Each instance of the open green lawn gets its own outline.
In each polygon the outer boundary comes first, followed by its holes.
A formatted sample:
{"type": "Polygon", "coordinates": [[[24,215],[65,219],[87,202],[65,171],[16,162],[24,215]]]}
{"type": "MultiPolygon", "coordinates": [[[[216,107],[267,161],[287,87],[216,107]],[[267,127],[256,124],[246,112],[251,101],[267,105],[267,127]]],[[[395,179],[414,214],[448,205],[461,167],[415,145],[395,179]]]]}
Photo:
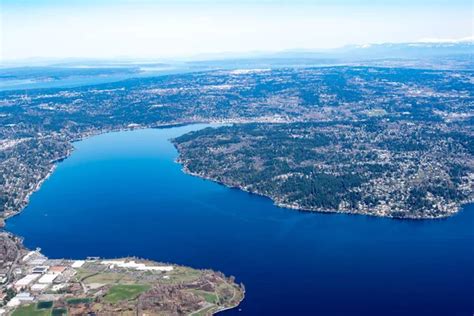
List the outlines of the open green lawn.
{"type": "Polygon", "coordinates": [[[29,304],[31,305],[26,305],[18,307],[12,314],[12,316],[50,316],[51,314],[51,309],[42,309],[38,310],[36,304],[29,304]]]}
{"type": "Polygon", "coordinates": [[[218,297],[213,293],[207,292],[203,292],[204,297],[206,301],[210,303],[217,304],[218,302],[218,297]]]}
{"type": "Polygon", "coordinates": [[[197,270],[190,269],[185,267],[177,267],[172,271],[167,273],[167,275],[171,278],[167,281],[172,284],[192,282],[198,279],[202,274],[202,272],[197,270]]]}
{"type": "Polygon", "coordinates": [[[201,290],[195,290],[194,293],[204,298],[208,303],[217,304],[218,300],[217,294],[201,290]]]}
{"type": "Polygon", "coordinates": [[[83,282],[87,284],[92,283],[97,283],[110,284],[129,281],[130,279],[127,275],[118,273],[110,273],[106,272],[108,273],[96,273],[86,276],[83,277],[83,282]]]}
{"type": "Polygon", "coordinates": [[[150,285],[145,285],[139,284],[127,285],[124,284],[120,285],[116,285],[112,286],[104,298],[105,302],[114,303],[124,300],[128,300],[136,298],[140,294],[150,289],[150,285]]]}

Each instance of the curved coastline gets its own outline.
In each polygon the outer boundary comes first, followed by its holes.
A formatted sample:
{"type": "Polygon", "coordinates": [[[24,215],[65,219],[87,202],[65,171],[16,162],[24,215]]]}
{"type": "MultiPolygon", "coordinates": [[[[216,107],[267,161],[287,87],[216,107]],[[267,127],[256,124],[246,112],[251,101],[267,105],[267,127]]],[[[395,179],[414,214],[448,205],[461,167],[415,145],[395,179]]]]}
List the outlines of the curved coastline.
{"type": "Polygon", "coordinates": [[[474,200],[464,202],[457,206],[456,210],[447,215],[442,215],[435,217],[400,217],[378,214],[369,212],[365,213],[349,211],[330,210],[320,209],[308,209],[295,204],[289,204],[282,202],[271,196],[260,192],[248,189],[242,186],[231,185],[210,176],[190,171],[186,162],[182,159],[176,144],[175,147],[178,151],[179,154],[175,161],[182,166],[182,171],[189,175],[214,182],[231,189],[236,189],[271,200],[275,206],[286,209],[303,212],[312,213],[335,214],[341,214],[361,216],[367,216],[392,219],[397,220],[413,220],[417,221],[430,220],[441,220],[449,218],[456,215],[469,205],[474,204],[474,200]]]}
{"type": "MultiPolygon", "coordinates": [[[[0,223],[0,233],[3,231],[14,236],[19,240],[21,244],[19,247],[24,247],[23,244],[24,237],[14,235],[8,231],[5,227],[8,220],[14,217],[21,215],[22,211],[27,207],[33,194],[41,189],[42,185],[53,175],[59,164],[71,156],[76,149],[74,143],[103,134],[118,132],[128,132],[136,130],[155,129],[162,129],[193,125],[202,124],[211,124],[207,122],[185,122],[181,123],[176,123],[148,126],[131,126],[109,130],[89,131],[80,135],[80,136],[73,138],[70,142],[71,148],[68,149],[65,155],[51,161],[50,169],[44,177],[40,179],[33,189],[29,190],[20,205],[17,211],[8,214],[2,218],[3,222],[0,223]]],[[[235,284],[241,291],[242,296],[236,303],[229,306],[216,307],[218,308],[212,312],[213,315],[237,308],[245,298],[245,288],[243,284],[235,284]]],[[[108,257],[103,259],[117,260],[122,259],[119,257],[108,257]]],[[[221,272],[208,269],[214,273],[221,273],[221,272]]],[[[41,254],[39,249],[37,249],[38,254],[41,254]]],[[[124,259],[136,259],[134,257],[124,259]]],[[[172,263],[169,265],[178,266],[172,263]]],[[[141,260],[149,260],[147,259],[138,259],[141,260]]],[[[181,267],[190,269],[185,266],[181,267]]]]}
{"type": "MultiPolygon", "coordinates": [[[[15,210],[11,211],[5,215],[2,219],[6,222],[8,219],[18,215],[27,207],[32,194],[39,190],[43,184],[53,173],[57,167],[57,164],[63,161],[69,157],[75,150],[74,143],[96,136],[109,133],[117,132],[121,132],[152,128],[156,128],[156,129],[177,127],[190,125],[201,124],[209,124],[205,122],[178,122],[176,123],[166,123],[158,125],[148,126],[135,126],[119,127],[115,129],[103,130],[93,130],[87,131],[75,137],[68,141],[71,146],[68,150],[65,155],[51,161],[50,162],[50,168],[44,177],[39,180],[31,190],[27,191],[24,199],[20,203],[19,207],[15,210]]],[[[3,228],[0,224],[0,229],[4,229],[3,228]]]]}
{"type": "MultiPolygon", "coordinates": [[[[324,215],[320,216],[314,212],[313,216],[307,216],[299,217],[303,214],[296,214],[298,213],[291,210],[282,210],[280,211],[272,205],[267,197],[263,198],[258,198],[250,196],[246,197],[247,194],[242,194],[241,190],[237,188],[233,190],[221,189],[217,188],[220,187],[213,183],[216,181],[206,181],[198,180],[203,177],[189,176],[179,176],[177,175],[183,174],[181,165],[176,164],[177,160],[177,152],[174,147],[170,145],[166,145],[166,151],[164,154],[166,157],[166,162],[163,166],[167,168],[167,170],[172,170],[171,174],[173,177],[178,176],[179,177],[180,185],[188,184],[194,187],[201,187],[210,188],[210,191],[205,189],[205,196],[212,192],[213,194],[217,191],[216,197],[221,196],[227,197],[234,196],[237,200],[214,200],[214,198],[210,200],[204,200],[201,202],[223,202],[224,204],[218,204],[218,206],[226,210],[225,214],[227,211],[225,204],[231,201],[234,201],[234,204],[241,200],[245,200],[254,201],[250,204],[242,204],[242,206],[250,206],[249,212],[239,210],[236,212],[237,209],[233,208],[229,208],[230,217],[226,215],[223,219],[228,220],[232,220],[231,226],[236,228],[236,230],[227,231],[223,231],[224,234],[230,234],[242,232],[244,236],[246,227],[253,227],[251,226],[247,226],[247,222],[256,222],[259,224],[258,227],[264,229],[264,225],[265,226],[269,225],[271,233],[265,231],[262,236],[259,232],[255,235],[249,235],[256,238],[252,238],[252,240],[256,240],[258,245],[259,238],[263,236],[272,237],[268,240],[265,240],[266,247],[259,250],[263,253],[266,254],[267,252],[267,247],[273,248],[276,245],[283,245],[279,242],[288,236],[289,231],[294,231],[294,229],[303,229],[302,231],[298,231],[294,236],[299,236],[296,240],[290,239],[289,240],[293,246],[296,244],[292,241],[299,241],[299,244],[306,245],[306,250],[313,249],[313,248],[321,254],[319,250],[314,246],[318,244],[316,243],[311,246],[306,243],[306,241],[315,241],[313,238],[309,239],[309,232],[305,230],[305,228],[301,226],[293,226],[297,223],[304,222],[315,224],[315,226],[310,226],[317,229],[321,228],[321,224],[327,227],[324,229],[335,230],[334,232],[338,232],[338,228],[336,224],[344,224],[345,229],[352,231],[355,227],[356,231],[367,223],[370,225],[366,227],[371,232],[373,228],[377,231],[381,230],[377,227],[392,227],[396,226],[396,229],[404,229],[415,226],[419,227],[426,226],[435,227],[439,227],[437,223],[441,223],[438,221],[434,221],[426,224],[419,225],[410,223],[410,221],[402,222],[398,223],[390,224],[391,221],[382,220],[377,218],[366,220],[363,217],[365,216],[359,216],[352,218],[352,216],[328,216],[324,215]],[[241,227],[242,223],[240,220],[234,217],[236,214],[240,214],[246,224],[241,227]],[[256,205],[257,208],[262,208],[265,214],[263,218],[262,213],[256,209],[253,209],[251,205],[256,205]],[[275,226],[275,220],[279,221],[280,220],[285,221],[285,224],[275,226]],[[256,218],[252,217],[248,217],[249,213],[253,212],[257,212],[258,214],[256,218]],[[307,219],[303,221],[303,217],[307,219]],[[182,179],[186,182],[181,182],[182,179]],[[275,243],[274,241],[278,241],[275,243]]],[[[245,284],[249,284],[248,288],[247,299],[243,302],[241,307],[244,312],[251,310],[250,306],[255,305],[263,304],[265,303],[260,303],[258,294],[256,295],[257,292],[262,290],[262,288],[259,288],[252,279],[255,275],[251,273],[249,278],[249,271],[240,271],[238,267],[234,264],[226,266],[226,264],[222,265],[222,261],[227,262],[225,258],[222,260],[214,258],[210,251],[210,256],[206,259],[203,265],[201,259],[191,259],[190,261],[184,260],[183,261],[183,257],[173,254],[167,257],[165,255],[164,260],[160,261],[169,262],[177,262],[180,264],[186,264],[186,262],[191,262],[190,266],[203,267],[220,267],[216,270],[224,271],[228,271],[225,273],[230,273],[238,276],[245,284]],[[213,265],[213,262],[216,262],[216,266],[213,265]]],[[[125,140],[131,141],[131,139],[140,139],[144,140],[140,142],[144,147],[148,146],[153,143],[153,135],[163,135],[159,133],[157,134],[151,131],[149,132],[137,131],[138,138],[127,136],[121,136],[124,135],[130,135],[130,133],[120,133],[115,136],[108,138],[101,138],[101,141],[97,142],[86,142],[92,146],[87,148],[100,148],[101,144],[104,144],[104,141],[114,140],[118,140],[120,143],[125,140]],[[140,138],[139,134],[140,135],[148,135],[144,138],[140,138]],[[152,141],[150,142],[146,142],[144,141],[152,141]]],[[[294,257],[302,268],[300,269],[305,271],[305,275],[309,275],[321,277],[317,271],[323,269],[324,271],[324,266],[320,266],[316,263],[310,258],[303,259],[302,257],[294,257]],[[308,270],[304,268],[306,260],[311,263],[314,270],[308,270]]],[[[237,245],[237,249],[232,248],[236,255],[232,255],[231,258],[236,262],[240,262],[241,258],[250,251],[250,253],[254,253],[252,247],[248,244],[246,239],[242,239],[244,246],[242,247],[247,248],[241,251],[237,245]]],[[[154,260],[159,259],[161,253],[166,254],[167,247],[158,246],[156,249],[152,247],[149,253],[152,254],[153,252],[157,255],[151,255],[150,257],[145,253],[141,252],[139,256],[146,258],[154,258],[154,260]]],[[[288,266],[285,267],[285,263],[284,258],[276,257],[268,257],[265,255],[264,258],[279,258],[275,261],[283,261],[283,265],[278,263],[275,264],[283,279],[285,278],[284,273],[281,273],[282,269],[287,269],[288,266]]],[[[55,177],[52,182],[54,185],[49,185],[45,186],[45,192],[43,192],[39,195],[41,196],[49,195],[46,192],[50,191],[53,187],[53,191],[58,189],[58,182],[55,177]]],[[[92,238],[97,238],[97,236],[101,236],[101,233],[95,232],[99,234],[94,236],[94,230],[101,225],[86,226],[82,226],[89,221],[87,220],[82,220],[81,223],[76,227],[91,227],[91,233],[92,238]]],[[[34,221],[42,220],[42,214],[39,216],[34,216],[31,218],[33,221],[29,220],[25,221],[21,220],[17,221],[18,220],[13,221],[16,223],[22,223],[21,226],[25,227],[26,224],[34,223],[34,221]]],[[[324,236],[319,236],[322,238],[316,241],[320,241],[329,245],[330,245],[334,237],[332,233],[328,235],[328,234],[323,233],[324,236]],[[323,239],[327,237],[330,239],[323,239]]],[[[271,302],[273,295],[271,292],[265,292],[270,289],[266,288],[263,289],[270,300],[269,305],[265,305],[265,308],[273,309],[271,305],[282,305],[275,302],[271,302]]],[[[47,210],[50,216],[48,221],[54,221],[55,225],[60,224],[64,224],[68,225],[67,222],[63,222],[63,220],[58,221],[53,214],[53,210],[47,210]]],[[[44,209],[44,204],[37,202],[43,198],[37,199],[39,200],[34,199],[32,205],[35,210],[41,213],[41,209],[44,209]],[[38,205],[41,205],[39,209],[38,210],[38,205]]],[[[212,215],[212,216],[216,215],[219,217],[220,215],[216,213],[211,209],[212,213],[204,214],[201,213],[202,209],[197,209],[196,212],[201,214],[197,215],[202,218],[203,215],[207,222],[210,219],[206,216],[212,215]]],[[[50,245],[46,246],[45,244],[45,251],[51,253],[53,257],[57,257],[57,254],[61,253],[60,247],[55,250],[51,251],[50,245]],[[46,248],[50,248],[49,250],[46,248]]],[[[155,222],[159,217],[159,220],[167,223],[173,223],[167,221],[171,218],[167,217],[162,220],[163,216],[167,216],[166,211],[164,213],[160,213],[155,216],[155,222]]],[[[211,251],[216,248],[212,244],[210,248],[201,247],[204,246],[199,242],[196,249],[211,251]]],[[[121,246],[119,248],[115,247],[116,249],[111,252],[112,256],[106,255],[103,257],[122,257],[122,255],[117,251],[121,246]],[[117,255],[113,255],[115,251],[117,255]]],[[[261,266],[259,266],[262,262],[258,263],[250,257],[252,268],[255,263],[255,269],[263,271],[261,266]]],[[[143,214],[143,219],[149,218],[150,215],[147,211],[142,214],[136,214],[139,219],[143,214]]],[[[156,237],[161,238],[165,238],[170,235],[165,232],[157,234],[156,233],[156,237]]],[[[118,158],[122,151],[120,150],[116,151],[114,148],[114,159],[118,158]]],[[[157,157],[156,152],[152,154],[148,150],[144,153],[152,155],[144,158],[147,159],[150,157],[157,157]]],[[[190,214],[185,212],[178,206],[177,206],[179,211],[183,211],[178,217],[185,216],[190,214]]],[[[152,175],[146,171],[140,179],[144,179],[152,175]]],[[[320,235],[317,230],[313,230],[315,231],[311,231],[311,236],[315,235],[316,236],[320,235]]],[[[168,144],[169,136],[168,132],[165,137],[160,139],[166,140],[166,143],[168,144]]],[[[204,241],[210,243],[214,243],[214,241],[206,239],[206,235],[203,236],[204,241]]],[[[165,244],[171,242],[176,248],[180,245],[170,241],[164,241],[165,244]]],[[[215,222],[211,222],[211,227],[206,226],[202,226],[202,228],[206,229],[210,228],[211,230],[214,223],[215,222]]],[[[320,279],[317,283],[321,283],[321,286],[324,287],[324,279],[320,279]]],[[[32,237],[35,237],[35,233],[31,234],[27,234],[30,241],[32,237]]],[[[141,239],[139,238],[133,241],[135,242],[145,241],[148,239],[141,239]]],[[[191,238],[195,237],[195,231],[191,229],[191,238]]],[[[193,222],[192,216],[190,220],[196,225],[199,223],[204,223],[199,221],[193,222]]],[[[21,235],[22,227],[20,230],[16,229],[12,229],[21,235]]],[[[232,311],[228,312],[232,315],[237,314],[237,310],[232,311]]],[[[161,151],[163,147],[159,146],[158,145],[159,155],[161,155],[161,151]]],[[[48,238],[48,233],[44,234],[42,232],[39,236],[44,236],[48,238]]],[[[28,212],[27,211],[28,215],[25,214],[26,217],[30,217],[33,212],[28,212]]],[[[139,230],[135,230],[131,232],[139,233],[141,231],[142,231],[140,227],[139,230]]],[[[163,169],[159,169],[159,174],[167,171],[163,169]]],[[[231,242],[233,239],[223,238],[227,242],[231,242]]],[[[66,169],[59,168],[58,172],[64,172],[66,169]]],[[[167,189],[166,184],[164,187],[154,188],[157,189],[167,189]]],[[[264,277],[263,277],[264,282],[272,282],[264,277]]],[[[40,246],[42,245],[37,243],[34,246],[34,244],[29,248],[33,248],[37,245],[40,246]]],[[[83,148],[78,146],[75,148],[79,151],[83,148]]],[[[158,161],[150,161],[151,164],[156,164],[158,161]]],[[[177,205],[173,203],[166,206],[168,207],[177,205]]],[[[193,257],[193,255],[188,255],[184,256],[187,258],[193,257]]],[[[324,257],[318,258],[318,261],[326,259],[324,257]]],[[[303,252],[306,257],[308,255],[303,248],[303,252]]],[[[317,290],[319,286],[315,286],[312,290],[317,290]]],[[[227,253],[228,249],[220,248],[227,253]]],[[[148,193],[142,197],[147,199],[148,193]]],[[[88,162],[89,156],[82,156],[83,157],[87,157],[86,160],[88,162]]],[[[236,246],[233,244],[227,244],[227,246],[236,246]]],[[[183,186],[182,189],[186,190],[187,186],[183,186]]],[[[306,303],[307,308],[312,304],[306,303]]],[[[459,220],[455,218],[454,222],[459,222],[459,220]]],[[[219,257],[223,255],[225,257],[224,252],[223,254],[218,254],[219,257]]],[[[225,313],[224,309],[218,313],[225,313]]],[[[87,150],[85,151],[89,153],[94,151],[87,150]]],[[[150,170],[147,165],[144,169],[150,170]]],[[[185,205],[193,207],[192,204],[187,204],[185,205]]],[[[120,161],[127,163],[126,159],[120,161]]],[[[227,227],[225,223],[221,221],[224,225],[223,227],[227,227]]],[[[97,157],[101,157],[100,151],[97,157]]],[[[464,216],[458,216],[463,220],[464,216]]],[[[199,255],[195,255],[195,258],[199,258],[199,255]]],[[[446,223],[450,223],[453,221],[446,221],[446,223]]],[[[109,171],[114,172],[113,168],[109,171]]],[[[415,229],[420,232],[423,230],[415,229]]],[[[284,256],[288,253],[283,252],[284,256]]],[[[75,212],[70,214],[74,216],[75,212]]],[[[218,237],[212,234],[210,236],[218,237]]],[[[239,236],[239,245],[241,241],[239,236]]],[[[70,254],[75,251],[69,251],[70,254]]],[[[255,253],[258,257],[260,254],[255,253]]],[[[329,273],[335,272],[330,270],[329,273]]],[[[153,186],[153,182],[149,183],[153,186]]],[[[116,213],[114,214],[118,215],[121,213],[116,213]]],[[[46,230],[50,230],[50,228],[46,228],[46,230]]],[[[81,157],[82,154],[79,154],[79,157],[81,157]]],[[[154,223],[152,218],[151,223],[154,223]]],[[[290,287],[289,289],[296,290],[290,287]]],[[[404,235],[400,237],[405,238],[404,235]]],[[[255,311],[255,307],[252,307],[253,309],[255,311]]],[[[20,224],[16,227],[19,228],[20,224]]],[[[83,171],[85,169],[79,169],[83,171]]],[[[127,173],[123,174],[127,176],[127,173]]],[[[38,241],[38,238],[34,239],[38,241]]],[[[268,270],[268,267],[264,268],[268,270]]],[[[293,274],[292,272],[287,274],[293,274]]],[[[13,225],[12,228],[15,226],[17,225],[13,225]]],[[[441,225],[444,227],[444,224],[441,225]]],[[[228,186],[222,185],[226,187],[228,186]]],[[[179,188],[179,186],[175,188],[179,188]]],[[[54,229],[52,232],[54,233],[54,229]]],[[[175,234],[173,233],[171,236],[175,234]]],[[[344,238],[349,236],[345,236],[344,238]]],[[[246,261],[244,260],[242,263],[246,261]]],[[[168,225],[170,224],[163,224],[168,225]]]]}

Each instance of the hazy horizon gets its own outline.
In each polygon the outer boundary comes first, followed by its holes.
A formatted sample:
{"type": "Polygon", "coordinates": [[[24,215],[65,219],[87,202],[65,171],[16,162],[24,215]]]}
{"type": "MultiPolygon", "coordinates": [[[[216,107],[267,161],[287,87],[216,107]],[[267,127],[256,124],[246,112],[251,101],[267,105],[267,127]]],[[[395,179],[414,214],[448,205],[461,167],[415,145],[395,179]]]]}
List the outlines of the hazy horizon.
{"type": "Polygon", "coordinates": [[[238,54],[260,52],[275,52],[291,50],[319,50],[372,43],[392,43],[430,41],[445,41],[472,38],[473,7],[471,2],[462,0],[415,1],[397,0],[387,1],[383,4],[365,0],[356,5],[347,0],[325,1],[231,1],[190,0],[92,1],[70,1],[66,3],[54,0],[2,0],[1,58],[3,62],[33,58],[58,59],[76,58],[81,59],[111,59],[124,58],[147,59],[176,59],[202,55],[225,54],[238,54]]]}

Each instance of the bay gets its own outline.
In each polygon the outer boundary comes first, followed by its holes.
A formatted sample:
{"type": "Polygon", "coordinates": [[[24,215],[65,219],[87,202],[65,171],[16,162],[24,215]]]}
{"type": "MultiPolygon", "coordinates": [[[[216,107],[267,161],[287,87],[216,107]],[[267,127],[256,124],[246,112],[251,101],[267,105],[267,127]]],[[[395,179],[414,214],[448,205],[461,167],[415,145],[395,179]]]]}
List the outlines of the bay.
{"type": "Polygon", "coordinates": [[[412,221],[339,214],[306,213],[277,207],[268,199],[185,174],[176,162],[177,152],[168,139],[208,125],[191,125],[161,129],[149,129],[102,134],[77,142],[73,154],[59,165],[53,174],[31,198],[30,203],[21,214],[8,220],[6,229],[25,238],[25,245],[31,248],[40,247],[45,255],[55,258],[83,258],[87,256],[115,257],[134,256],[200,268],[211,268],[234,276],[246,286],[246,298],[238,308],[223,313],[230,315],[472,315],[474,308],[474,206],[469,204],[457,215],[441,220],[412,221]]]}

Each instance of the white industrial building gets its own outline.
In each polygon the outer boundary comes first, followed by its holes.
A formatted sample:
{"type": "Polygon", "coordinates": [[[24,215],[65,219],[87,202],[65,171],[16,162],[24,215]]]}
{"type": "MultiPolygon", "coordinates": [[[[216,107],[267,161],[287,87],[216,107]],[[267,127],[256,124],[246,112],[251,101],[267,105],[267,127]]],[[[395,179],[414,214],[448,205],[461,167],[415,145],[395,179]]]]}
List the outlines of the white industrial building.
{"type": "Polygon", "coordinates": [[[8,307],[15,307],[21,304],[22,303],[29,303],[34,301],[34,297],[29,293],[27,292],[23,292],[18,294],[10,300],[7,304],[8,307]]]}
{"type": "Polygon", "coordinates": [[[143,263],[137,263],[133,261],[107,260],[102,260],[101,264],[107,265],[111,268],[119,267],[122,268],[129,268],[137,270],[146,271],[159,271],[168,272],[173,270],[173,266],[148,266],[143,263]]]}
{"type": "Polygon", "coordinates": [[[34,292],[41,292],[50,286],[48,285],[50,284],[42,284],[36,283],[31,286],[31,291],[34,292]]]}
{"type": "Polygon", "coordinates": [[[28,286],[38,279],[41,276],[38,274],[29,274],[14,283],[14,286],[16,290],[19,290],[28,286]]]}
{"type": "Polygon", "coordinates": [[[58,277],[58,274],[48,273],[49,274],[44,274],[38,281],[38,283],[43,284],[52,284],[54,280],[58,277]]]}
{"type": "Polygon", "coordinates": [[[86,262],[83,260],[77,260],[70,266],[73,268],[79,268],[86,262]]]}

